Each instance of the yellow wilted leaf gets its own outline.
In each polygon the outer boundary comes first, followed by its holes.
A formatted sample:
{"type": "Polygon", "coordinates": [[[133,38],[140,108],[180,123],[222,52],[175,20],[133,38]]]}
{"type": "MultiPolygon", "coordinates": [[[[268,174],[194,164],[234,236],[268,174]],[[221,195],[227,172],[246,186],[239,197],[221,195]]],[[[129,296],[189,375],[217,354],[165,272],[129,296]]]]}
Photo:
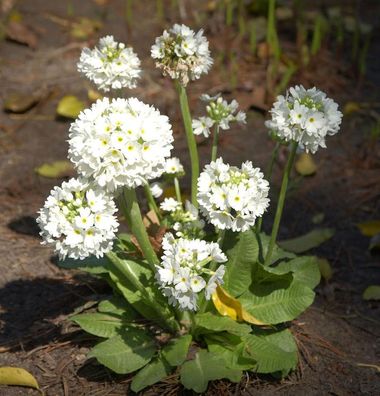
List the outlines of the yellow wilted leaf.
{"type": "Polygon", "coordinates": [[[357,224],[358,227],[363,235],[371,237],[376,235],[380,233],[380,220],[371,220],[369,221],[357,224]]]}
{"type": "Polygon", "coordinates": [[[50,163],[46,163],[34,169],[37,174],[44,177],[49,178],[60,178],[72,176],[74,173],[74,169],[72,163],[67,160],[61,160],[50,163]]]}
{"type": "Polygon", "coordinates": [[[31,387],[39,390],[39,386],[34,376],[24,369],[17,367],[0,367],[0,384],[5,385],[11,385],[31,387]]]}
{"type": "Polygon", "coordinates": [[[95,102],[99,99],[103,99],[104,96],[99,92],[98,91],[91,88],[87,91],[88,98],[91,102],[95,102]]]}
{"type": "Polygon", "coordinates": [[[303,176],[310,176],[316,173],[317,169],[317,166],[311,154],[307,153],[303,153],[301,154],[300,154],[298,159],[295,163],[295,168],[298,173],[303,176]]]}
{"type": "Polygon", "coordinates": [[[243,321],[260,326],[261,325],[267,325],[260,321],[243,309],[240,302],[225,291],[222,287],[218,285],[212,297],[213,302],[215,307],[222,316],[228,316],[236,321],[243,321]]]}
{"type": "Polygon", "coordinates": [[[317,260],[320,272],[322,277],[327,281],[328,281],[332,278],[333,274],[333,271],[330,264],[328,260],[322,258],[318,258],[317,260]]]}
{"type": "Polygon", "coordinates": [[[79,113],[86,108],[85,103],[80,100],[75,96],[71,95],[67,95],[62,98],[58,104],[57,109],[56,111],[58,115],[63,117],[75,119],[79,114],[79,113]]]}

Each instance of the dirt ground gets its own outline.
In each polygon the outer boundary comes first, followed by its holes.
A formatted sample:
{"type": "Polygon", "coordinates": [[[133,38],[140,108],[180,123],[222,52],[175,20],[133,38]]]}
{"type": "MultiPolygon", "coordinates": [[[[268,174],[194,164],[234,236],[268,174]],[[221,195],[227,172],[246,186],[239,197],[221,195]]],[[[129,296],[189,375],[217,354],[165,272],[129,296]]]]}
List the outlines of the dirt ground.
{"type": "MultiPolygon", "coordinates": [[[[116,376],[92,360],[86,360],[86,354],[95,340],[82,332],[67,319],[70,314],[91,308],[97,300],[111,293],[106,284],[87,275],[62,270],[55,266],[51,250],[40,245],[35,218],[50,189],[63,180],[41,178],[33,170],[42,163],[66,159],[69,122],[55,119],[55,110],[59,99],[66,94],[73,94],[86,101],[89,84],[75,69],[81,47],[94,44],[98,36],[114,34],[117,39],[131,44],[142,59],[144,74],[141,85],[130,94],[155,105],[172,120],[176,137],[175,154],[188,163],[176,97],[170,81],[161,77],[149,56],[150,46],[164,27],[180,20],[176,11],[169,10],[161,22],[155,14],[154,1],[134,2],[132,28],[128,28],[124,16],[124,1],[109,0],[105,16],[103,7],[90,0],[74,2],[74,16],[98,17],[104,15],[103,27],[88,41],[75,41],[67,32],[67,2],[41,0],[19,0],[17,9],[38,40],[35,49],[7,40],[0,42],[1,76],[0,106],[12,91],[37,94],[42,98],[38,105],[25,114],[0,114],[0,365],[23,367],[35,375],[44,393],[49,396],[110,395],[128,395],[129,376],[116,376]]],[[[364,115],[345,117],[341,133],[328,140],[328,149],[320,151],[315,158],[319,169],[314,177],[296,178],[284,214],[280,238],[300,235],[316,227],[311,220],[315,215],[324,213],[322,225],[335,228],[335,237],[311,252],[329,260],[334,272],[331,280],[320,284],[314,305],[291,325],[301,351],[299,369],[280,382],[265,376],[248,375],[237,385],[222,381],[210,384],[208,395],[380,395],[380,372],[372,365],[380,365],[380,303],[364,301],[361,296],[367,285],[380,284],[380,257],[368,251],[369,239],[361,235],[356,224],[362,221],[380,218],[380,143],[369,139],[371,119],[364,115]]],[[[265,64],[246,55],[247,44],[239,41],[232,29],[225,29],[220,17],[211,14],[202,21],[214,55],[228,46],[235,48],[238,71],[235,82],[228,63],[217,60],[210,74],[190,86],[190,101],[195,105],[200,93],[223,91],[228,99],[236,98],[248,112],[248,122],[245,128],[234,128],[222,135],[220,152],[227,161],[236,164],[248,159],[263,168],[273,146],[264,127],[264,98],[265,64]]],[[[325,50],[309,68],[294,76],[292,82],[318,86],[343,105],[349,100],[379,108],[378,88],[380,71],[378,56],[380,33],[374,30],[366,80],[358,81],[348,60],[325,50]]],[[[177,376],[173,376],[144,392],[145,395],[166,395],[189,394],[178,385],[177,376]]],[[[35,390],[17,387],[0,387],[0,396],[39,394],[35,390]]],[[[368,1],[363,3],[363,17],[375,24],[379,7],[368,1]]],[[[205,9],[205,2],[195,1],[186,2],[188,23],[200,17],[193,11],[195,5],[205,9]]],[[[200,157],[206,162],[210,152],[208,142],[199,142],[200,157]]],[[[278,189],[283,155],[275,169],[274,190],[278,189]]],[[[264,220],[264,229],[269,227],[270,217],[264,220]]]]}

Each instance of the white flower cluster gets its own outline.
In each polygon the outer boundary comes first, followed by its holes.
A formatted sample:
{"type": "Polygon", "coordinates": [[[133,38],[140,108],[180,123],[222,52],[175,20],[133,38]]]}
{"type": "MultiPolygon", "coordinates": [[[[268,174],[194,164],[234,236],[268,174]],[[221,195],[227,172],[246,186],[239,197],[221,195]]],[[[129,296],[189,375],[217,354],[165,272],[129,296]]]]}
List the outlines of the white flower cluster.
{"type": "Polygon", "coordinates": [[[135,98],[125,99],[112,99],[105,98],[94,103],[91,108],[81,112],[78,118],[70,127],[69,142],[69,158],[82,176],[94,181],[109,192],[113,192],[120,186],[126,186],[132,188],[145,184],[149,180],[159,177],[163,173],[165,161],[170,155],[173,139],[171,126],[167,116],[161,115],[159,111],[135,98]]]}
{"type": "Polygon", "coordinates": [[[338,109],[338,105],[331,99],[326,97],[325,93],[315,88],[306,89],[301,85],[289,89],[285,96],[279,95],[270,112],[272,118],[266,122],[266,126],[280,138],[286,141],[295,141],[299,143],[299,146],[309,152],[315,153],[319,147],[326,148],[325,138],[329,135],[335,135],[339,130],[342,118],[342,114],[338,109]]]}
{"type": "Polygon", "coordinates": [[[180,161],[177,157],[174,157],[167,159],[164,168],[164,173],[168,175],[181,176],[184,174],[184,168],[180,161]]]}
{"type": "Polygon", "coordinates": [[[233,100],[229,103],[221,97],[221,93],[212,97],[206,94],[201,96],[201,100],[209,104],[206,106],[207,116],[203,116],[193,120],[192,123],[193,132],[195,135],[199,135],[203,134],[206,138],[210,136],[210,129],[214,124],[227,131],[230,127],[229,123],[235,121],[241,124],[246,124],[246,114],[242,111],[237,111],[239,105],[237,101],[233,100]]]}
{"type": "Polygon", "coordinates": [[[100,89],[106,92],[112,89],[131,88],[135,88],[137,84],[137,80],[140,76],[141,72],[140,65],[141,63],[138,57],[134,52],[132,48],[126,47],[123,43],[119,43],[114,40],[113,36],[107,36],[100,39],[99,46],[93,49],[85,48],[82,51],[79,62],[77,66],[79,71],[85,74],[87,78],[94,82],[100,89]]]}
{"type": "Polygon", "coordinates": [[[198,294],[203,291],[207,300],[209,300],[214,292],[218,284],[222,284],[225,270],[224,265],[220,265],[214,273],[205,266],[212,261],[219,263],[227,262],[227,259],[217,243],[211,243],[198,239],[175,239],[172,234],[166,233],[163,239],[163,247],[164,253],[161,259],[161,263],[157,268],[156,278],[164,295],[168,298],[170,304],[175,306],[178,305],[181,309],[195,311],[197,310],[197,304],[198,294]]]}
{"type": "Polygon", "coordinates": [[[202,238],[205,234],[203,230],[205,223],[201,218],[200,220],[198,210],[188,201],[185,202],[185,208],[184,210],[182,204],[173,198],[165,198],[160,205],[161,210],[168,213],[166,217],[168,227],[176,231],[176,236],[189,239],[194,238],[202,238]]]}
{"type": "Polygon", "coordinates": [[[196,33],[188,27],[184,25],[175,24],[171,29],[164,31],[162,36],[156,38],[155,44],[151,47],[151,55],[156,61],[156,66],[162,70],[164,75],[168,75],[173,79],[179,80],[182,85],[186,86],[190,80],[200,79],[201,74],[208,72],[213,62],[210,53],[207,40],[203,35],[203,29],[196,33]]]}
{"type": "Polygon", "coordinates": [[[259,168],[253,168],[252,162],[248,161],[243,163],[241,169],[223,163],[222,157],[206,166],[204,171],[200,175],[198,181],[198,200],[202,214],[218,229],[230,229],[234,231],[246,231],[255,224],[256,219],[262,216],[269,204],[268,194],[269,190],[269,183],[264,179],[263,174],[259,168]]]}
{"type": "Polygon", "coordinates": [[[39,214],[37,221],[41,229],[40,235],[44,239],[43,243],[53,245],[61,260],[67,256],[74,259],[82,259],[93,254],[99,257],[111,250],[118,226],[118,222],[115,213],[117,209],[111,197],[107,196],[101,190],[90,187],[87,182],[77,179],[71,179],[67,182],[63,182],[61,187],[56,186],[51,192],[39,214]]]}

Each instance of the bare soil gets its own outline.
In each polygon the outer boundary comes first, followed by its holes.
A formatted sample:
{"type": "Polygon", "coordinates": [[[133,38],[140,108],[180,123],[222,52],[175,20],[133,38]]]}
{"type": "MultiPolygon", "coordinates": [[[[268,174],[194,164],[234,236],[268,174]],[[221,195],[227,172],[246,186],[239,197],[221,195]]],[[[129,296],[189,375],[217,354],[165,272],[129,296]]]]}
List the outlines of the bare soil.
{"type": "MultiPolygon", "coordinates": [[[[86,42],[76,41],[68,34],[67,2],[19,0],[17,9],[37,39],[36,49],[7,40],[0,42],[1,76],[1,104],[12,91],[37,94],[42,98],[38,105],[24,114],[1,113],[0,135],[0,366],[20,366],[32,372],[46,395],[121,395],[133,393],[128,389],[130,377],[113,374],[85,356],[95,339],[83,333],[67,319],[70,314],[91,308],[97,300],[112,293],[105,284],[84,274],[61,270],[54,263],[51,250],[40,245],[35,217],[51,188],[62,181],[38,177],[33,169],[43,163],[66,158],[69,122],[55,118],[55,109],[59,99],[66,94],[73,94],[86,101],[89,84],[76,71],[76,62],[82,46],[91,45],[102,35],[111,34],[133,46],[143,61],[144,76],[141,85],[130,94],[157,106],[172,119],[176,136],[175,154],[189,164],[181,126],[178,105],[170,81],[161,77],[149,56],[150,45],[165,26],[181,20],[175,10],[165,10],[164,22],[157,19],[154,2],[134,2],[132,28],[128,28],[125,19],[124,1],[110,0],[105,9],[90,0],[74,2],[74,17],[105,17],[102,29],[86,42]]],[[[330,282],[321,281],[314,305],[291,325],[300,349],[300,367],[285,380],[249,374],[237,385],[221,380],[210,385],[207,395],[380,395],[380,372],[373,365],[380,365],[380,303],[364,301],[361,296],[367,285],[380,284],[379,256],[368,251],[368,239],[360,234],[356,224],[362,221],[380,218],[380,143],[369,139],[370,117],[346,116],[340,133],[328,140],[328,150],[322,150],[314,157],[319,167],[316,176],[306,178],[295,177],[285,211],[280,238],[300,235],[316,227],[312,220],[314,215],[324,213],[322,225],[335,228],[336,232],[333,238],[311,252],[329,260],[334,272],[330,282]]],[[[248,122],[245,128],[234,128],[222,135],[220,152],[227,161],[237,164],[247,159],[264,168],[273,146],[264,127],[264,110],[268,105],[264,98],[266,63],[248,56],[247,43],[241,42],[233,29],[226,29],[219,15],[211,13],[205,18],[194,10],[207,8],[203,1],[186,2],[188,24],[201,16],[216,59],[222,49],[235,49],[238,74],[232,77],[230,62],[217,60],[211,73],[191,86],[190,99],[194,106],[200,93],[223,91],[226,97],[237,99],[248,112],[248,122]]],[[[291,81],[324,89],[343,106],[348,101],[371,103],[378,107],[379,96],[376,90],[380,68],[376,55],[379,47],[376,43],[370,53],[367,79],[358,83],[350,63],[324,49],[312,66],[296,75],[291,81]]],[[[145,391],[144,395],[165,395],[188,394],[178,383],[178,377],[174,375],[163,382],[145,391]]],[[[5,396],[39,394],[35,390],[17,387],[0,387],[0,394],[5,396]]],[[[283,152],[275,169],[273,190],[278,189],[284,157],[283,152]]],[[[372,22],[379,7],[368,0],[364,15],[372,22]]],[[[200,156],[205,164],[210,154],[209,142],[199,142],[200,156]]],[[[379,33],[376,29],[372,42],[379,43],[379,33]]],[[[270,216],[264,220],[264,228],[269,228],[270,216]]]]}

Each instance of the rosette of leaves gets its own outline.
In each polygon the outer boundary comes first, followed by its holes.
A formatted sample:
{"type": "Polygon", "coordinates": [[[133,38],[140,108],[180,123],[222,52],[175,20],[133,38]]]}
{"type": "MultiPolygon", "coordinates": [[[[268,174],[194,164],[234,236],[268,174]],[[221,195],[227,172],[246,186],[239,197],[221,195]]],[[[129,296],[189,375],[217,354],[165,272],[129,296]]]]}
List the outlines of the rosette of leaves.
{"type": "Polygon", "coordinates": [[[223,249],[228,258],[223,288],[219,286],[211,301],[192,316],[174,310],[157,288],[153,272],[140,256],[129,234],[120,234],[113,252],[103,259],[90,258],[83,261],[66,260],[60,263],[60,267],[81,269],[108,281],[114,291],[114,297],[99,303],[97,312],[75,315],[70,318],[85,331],[100,339],[88,355],[97,359],[100,363],[119,374],[135,373],[130,388],[137,392],[164,379],[170,375],[176,374],[185,388],[201,393],[207,389],[209,381],[225,378],[233,382],[239,382],[244,371],[250,371],[283,377],[296,368],[298,361],[297,346],[288,323],[299,316],[314,300],[314,289],[321,280],[316,258],[311,256],[298,257],[275,246],[270,265],[263,265],[270,237],[250,230],[242,233],[227,233],[223,249]]]}

